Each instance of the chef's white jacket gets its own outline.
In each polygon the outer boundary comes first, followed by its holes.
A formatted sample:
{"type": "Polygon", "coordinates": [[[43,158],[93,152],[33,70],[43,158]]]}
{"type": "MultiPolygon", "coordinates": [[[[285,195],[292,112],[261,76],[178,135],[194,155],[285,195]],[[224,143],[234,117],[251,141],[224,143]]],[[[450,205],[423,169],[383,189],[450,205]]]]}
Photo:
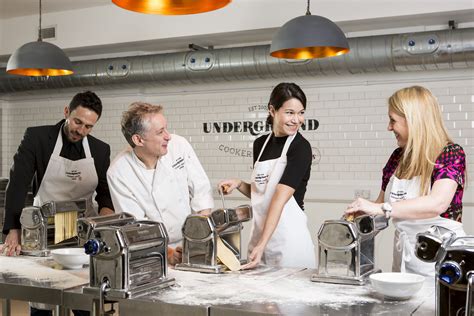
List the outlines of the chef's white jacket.
{"type": "Polygon", "coordinates": [[[114,207],[116,213],[125,212],[132,214],[138,219],[146,219],[162,222],[166,227],[169,237],[171,246],[177,246],[182,240],[181,228],[187,216],[193,212],[205,209],[213,209],[214,203],[210,182],[192,147],[185,138],[173,134],[168,144],[168,153],[158,160],[156,169],[150,170],[140,161],[131,148],[126,149],[118,155],[111,164],[107,173],[108,182],[114,207]]]}

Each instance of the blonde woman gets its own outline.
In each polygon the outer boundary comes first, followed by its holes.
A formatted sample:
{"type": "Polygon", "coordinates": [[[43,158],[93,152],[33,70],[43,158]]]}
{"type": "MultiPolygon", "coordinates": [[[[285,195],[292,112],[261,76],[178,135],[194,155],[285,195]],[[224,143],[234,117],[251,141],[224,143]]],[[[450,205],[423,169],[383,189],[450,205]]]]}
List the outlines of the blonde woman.
{"type": "Polygon", "coordinates": [[[442,226],[456,232],[457,236],[465,235],[461,222],[462,214],[462,199],[464,190],[466,162],[463,148],[452,141],[445,127],[437,100],[428,89],[418,86],[413,86],[396,91],[389,99],[389,119],[388,130],[395,134],[398,147],[392,154],[383,170],[382,187],[377,200],[373,202],[358,198],[348,206],[346,213],[363,213],[372,215],[385,214],[388,218],[392,218],[396,229],[394,247],[393,271],[410,272],[434,277],[434,263],[424,263],[414,256],[416,233],[425,231],[432,225],[442,226]]]}

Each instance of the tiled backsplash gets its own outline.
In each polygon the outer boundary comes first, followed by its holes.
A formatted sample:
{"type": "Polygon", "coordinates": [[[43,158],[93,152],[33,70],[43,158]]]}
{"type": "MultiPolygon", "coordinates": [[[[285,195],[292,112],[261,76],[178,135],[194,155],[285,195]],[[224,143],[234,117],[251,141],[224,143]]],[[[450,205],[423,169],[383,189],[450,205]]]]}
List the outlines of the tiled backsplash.
{"type": "MultiPolygon", "coordinates": [[[[442,106],[447,127],[455,141],[462,145],[467,153],[470,173],[474,170],[473,160],[469,159],[474,153],[474,87],[471,70],[457,70],[452,71],[314,78],[298,78],[291,80],[301,85],[308,98],[308,107],[306,113],[307,124],[303,133],[313,146],[314,160],[307,199],[324,200],[350,200],[357,190],[369,190],[372,198],[378,194],[382,168],[396,144],[393,133],[386,131],[388,121],[386,100],[397,89],[416,84],[427,86],[438,98],[442,106]],[[320,126],[314,130],[318,121],[320,126]]],[[[248,81],[243,82],[171,87],[156,87],[151,84],[138,87],[113,87],[94,89],[103,100],[104,110],[102,117],[94,129],[93,134],[112,145],[112,159],[126,144],[119,127],[121,114],[131,102],[139,100],[164,105],[170,130],[187,138],[192,144],[214,185],[219,179],[230,177],[250,178],[252,158],[252,140],[265,129],[266,107],[271,89],[278,81],[248,81]]],[[[2,147],[1,176],[7,177],[11,161],[26,127],[36,125],[53,124],[63,117],[63,109],[73,95],[82,89],[77,90],[32,92],[2,97],[2,147]]],[[[466,196],[472,204],[473,199],[466,196]]]]}
{"type": "MultiPolygon", "coordinates": [[[[448,71],[406,73],[371,74],[335,77],[299,78],[280,80],[233,82],[191,85],[159,86],[151,84],[136,86],[98,87],[93,89],[102,99],[104,106],[103,115],[93,131],[93,135],[109,143],[112,150],[112,158],[127,145],[119,126],[121,114],[132,101],[144,101],[164,106],[170,131],[182,135],[190,141],[214,185],[221,179],[231,177],[250,179],[252,159],[252,141],[263,128],[267,114],[266,107],[272,87],[281,81],[292,81],[300,85],[307,95],[308,105],[306,113],[307,125],[303,133],[312,145],[314,158],[311,177],[305,201],[308,212],[310,230],[315,233],[324,219],[339,218],[348,202],[357,194],[375,199],[380,189],[381,170],[396,145],[393,133],[387,131],[387,98],[398,89],[417,84],[429,88],[438,98],[442,107],[446,124],[452,136],[466,151],[470,184],[464,198],[467,231],[474,234],[474,227],[472,219],[474,196],[473,192],[474,166],[474,70],[452,70],[448,71]],[[319,127],[314,131],[315,120],[319,121],[319,127]]],[[[63,117],[63,109],[75,93],[85,89],[79,88],[61,91],[51,90],[0,96],[2,115],[2,136],[1,171],[0,176],[7,177],[13,156],[27,126],[53,124],[63,117]]],[[[391,247],[382,247],[376,251],[384,254],[379,256],[385,270],[390,269],[391,247]]],[[[241,197],[235,194],[228,203],[241,203],[241,197]]],[[[390,231],[383,238],[391,242],[390,231]]]]}

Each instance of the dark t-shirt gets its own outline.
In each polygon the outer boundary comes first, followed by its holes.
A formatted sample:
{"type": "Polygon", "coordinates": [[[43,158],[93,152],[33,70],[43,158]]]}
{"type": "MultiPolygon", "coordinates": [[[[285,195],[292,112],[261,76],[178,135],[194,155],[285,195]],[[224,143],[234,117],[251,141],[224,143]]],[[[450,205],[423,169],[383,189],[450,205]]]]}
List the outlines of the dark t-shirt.
{"type": "MultiPolygon", "coordinates": [[[[304,197],[306,190],[307,183],[310,177],[312,157],[312,152],[310,143],[298,132],[290,145],[287,154],[287,165],[279,182],[295,189],[293,196],[300,207],[304,210],[304,197]]],[[[280,137],[276,137],[272,134],[271,138],[267,144],[263,153],[259,160],[260,161],[264,161],[280,157],[284,146],[288,136],[280,137]]],[[[269,134],[258,137],[254,142],[253,147],[253,153],[254,165],[258,157],[268,135],[269,134]]]]}

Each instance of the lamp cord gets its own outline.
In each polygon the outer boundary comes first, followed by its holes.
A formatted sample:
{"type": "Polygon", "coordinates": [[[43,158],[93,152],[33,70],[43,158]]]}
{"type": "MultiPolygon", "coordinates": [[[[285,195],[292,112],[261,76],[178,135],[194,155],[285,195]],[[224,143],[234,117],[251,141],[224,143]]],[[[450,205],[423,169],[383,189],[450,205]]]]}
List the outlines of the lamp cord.
{"type": "Polygon", "coordinates": [[[308,0],[307,3],[307,8],[306,15],[311,15],[310,8],[310,0],[308,0]]]}
{"type": "Polygon", "coordinates": [[[43,1],[39,0],[39,22],[38,37],[38,41],[42,41],[42,33],[41,29],[42,17],[42,2],[43,1]]]}

